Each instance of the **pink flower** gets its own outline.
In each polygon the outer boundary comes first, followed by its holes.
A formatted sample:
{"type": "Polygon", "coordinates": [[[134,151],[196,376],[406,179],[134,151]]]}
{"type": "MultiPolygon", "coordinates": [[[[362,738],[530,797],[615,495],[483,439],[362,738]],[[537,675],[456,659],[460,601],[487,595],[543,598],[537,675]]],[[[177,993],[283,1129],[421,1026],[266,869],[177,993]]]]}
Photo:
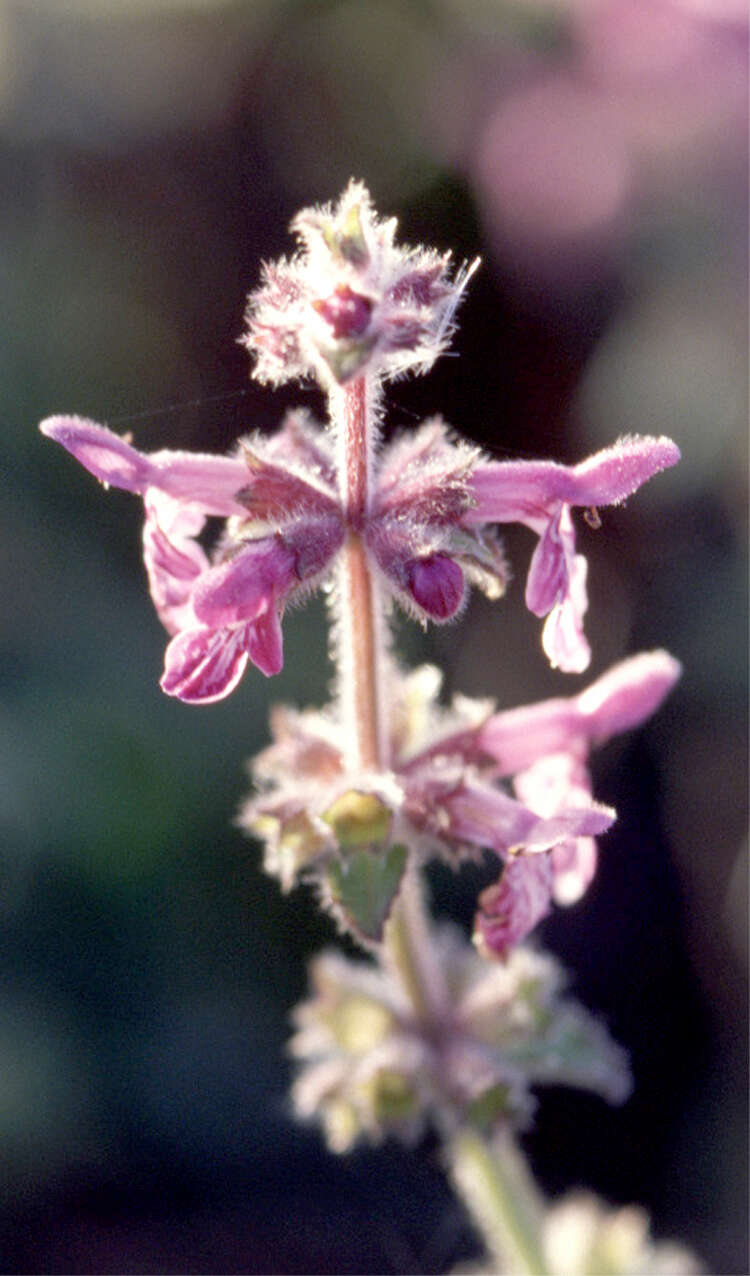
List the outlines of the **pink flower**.
{"type": "Polygon", "coordinates": [[[441,420],[435,418],[376,457],[374,491],[365,512],[354,521],[341,504],[329,438],[300,412],[289,414],[275,437],[242,441],[235,455],[226,457],[168,451],[144,454],[104,427],[78,417],[53,417],[42,423],[42,432],[59,442],[103,483],[139,493],[145,501],[144,557],[155,607],[171,638],[162,687],[185,701],[207,704],[230,693],[250,660],[268,676],[281,670],[283,660],[280,618],[287,603],[317,587],[327,575],[347,533],[360,535],[376,573],[402,606],[417,618],[442,623],[459,613],[471,583],[495,599],[505,590],[506,566],[492,523],[522,521],[541,538],[531,562],[526,594],[529,607],[547,618],[543,641],[552,662],[567,670],[582,670],[590,658],[581,623],[586,604],[584,559],[576,553],[571,507],[619,502],[654,473],[679,459],[676,447],[666,439],[637,438],[624,441],[573,468],[542,462],[485,462],[477,450],[452,440],[441,420]],[[210,558],[198,540],[210,515],[226,518],[224,533],[210,558]]]}
{"type": "Polygon", "coordinates": [[[495,785],[489,775],[483,777],[459,762],[433,753],[424,759],[414,758],[402,778],[404,797],[403,809],[413,826],[439,844],[444,844],[455,861],[463,848],[491,849],[503,858],[520,850],[530,854],[544,853],[568,839],[601,834],[614,822],[615,814],[611,808],[595,805],[588,793],[581,800],[562,803],[548,816],[527,803],[512,798],[495,785]]]}
{"type": "Polygon", "coordinates": [[[457,613],[465,598],[465,575],[498,594],[504,577],[502,554],[481,532],[460,528],[460,513],[471,504],[465,480],[475,453],[447,441],[444,428],[436,422],[384,453],[376,491],[363,520],[354,525],[341,505],[329,438],[300,412],[288,415],[280,431],[269,439],[244,440],[234,456],[224,457],[168,451],[144,454],[104,427],[79,417],[52,417],[41,424],[42,432],[62,445],[103,483],[143,495],[145,505],[144,558],[156,611],[172,638],[166,654],[163,690],[189,703],[212,703],[233,691],[250,660],[268,676],[280,672],[283,661],[280,617],[287,603],[315,589],[328,573],[348,531],[361,536],[376,572],[403,606],[421,619],[443,622],[457,613]],[[215,552],[209,557],[199,541],[208,515],[227,519],[215,552]]]}
{"type": "MultiPolygon", "coordinates": [[[[615,734],[643,723],[659,706],[680,676],[680,664],[664,651],[654,651],[621,662],[576,697],[556,699],[490,716],[474,733],[473,747],[495,760],[500,775],[512,775],[515,792],[522,803],[549,822],[557,812],[584,805],[593,792],[588,765],[589,751],[615,734]]],[[[598,853],[592,830],[561,837],[548,854],[546,875],[528,858],[512,860],[504,869],[500,879],[480,897],[474,936],[483,949],[503,956],[509,944],[521,939],[548,912],[551,901],[568,906],[582,897],[595,873],[598,853]]]]}
{"type": "Polygon", "coordinates": [[[363,519],[353,527],[339,499],[329,439],[300,412],[289,414],[278,434],[264,440],[245,440],[232,458],[168,451],[144,454],[102,426],[78,417],[51,417],[41,425],[42,433],[59,442],[102,482],[143,495],[145,505],[144,554],[154,605],[171,638],[162,685],[167,693],[193,703],[210,703],[232,692],[249,660],[268,676],[282,668],[281,614],[287,602],[319,586],[349,531],[362,537],[373,567],[401,605],[419,619],[442,623],[460,612],[470,582],[495,599],[505,590],[506,564],[491,523],[523,522],[540,537],[528,574],[527,605],[547,619],[542,641],[553,664],[575,672],[587,666],[590,652],[582,631],[585,606],[585,559],[576,552],[571,507],[618,503],[656,472],[678,461],[677,447],[667,439],[629,438],[572,468],[548,462],[486,462],[476,450],[452,440],[440,419],[432,420],[376,457],[374,493],[363,519]],[[208,516],[227,518],[226,530],[210,560],[198,540],[208,516]]]}
{"type": "Polygon", "coordinates": [[[551,910],[553,868],[549,856],[514,857],[505,866],[499,879],[479,895],[473,940],[484,955],[505,957],[510,949],[522,941],[551,910]]]}
{"type": "Polygon", "coordinates": [[[658,472],[677,463],[681,453],[671,439],[637,436],[623,439],[572,468],[550,462],[490,462],[477,465],[472,474],[470,485],[476,504],[462,519],[467,526],[489,523],[521,522],[540,537],[530,565],[526,588],[526,604],[535,615],[547,617],[543,632],[543,647],[552,665],[568,672],[583,672],[590,662],[590,649],[583,633],[583,618],[587,606],[585,558],[577,553],[571,507],[596,508],[620,503],[658,472]]]}
{"type": "Polygon", "coordinates": [[[335,495],[322,472],[309,479],[274,463],[274,456],[288,454],[306,467],[318,446],[302,416],[291,414],[278,436],[265,446],[267,461],[248,450],[230,458],[166,451],[145,455],[105,428],[78,417],[53,417],[42,423],[41,431],[61,444],[101,481],[143,495],[145,506],[144,555],[152,597],[159,617],[172,637],[166,651],[162,689],[188,703],[211,703],[226,696],[237,685],[249,660],[268,676],[280,671],[283,661],[280,615],[288,601],[318,586],[342,542],[344,533],[335,495]],[[211,559],[198,541],[208,516],[226,517],[225,531],[211,559]]]}
{"type": "Polygon", "coordinates": [[[339,721],[325,713],[276,712],[272,723],[274,743],[256,759],[255,773],[261,792],[246,805],[242,818],[247,827],[268,837],[267,867],[290,886],[299,871],[315,874],[316,861],[336,852],[336,839],[325,813],[335,809],[345,794],[371,794],[381,806],[385,828],[409,821],[411,843],[425,859],[437,854],[454,864],[490,849],[504,862],[503,876],[482,897],[479,923],[485,951],[492,947],[491,937],[505,936],[497,951],[527,934],[553,904],[573,903],[587,888],[596,867],[596,838],[612,824],[616,812],[594,802],[587,762],[591,747],[643,721],[658,707],[679,676],[679,663],[663,652],[651,652],[622,662],[579,695],[494,714],[485,706],[462,700],[454,711],[440,710],[435,701],[440,682],[429,668],[395,680],[391,738],[392,770],[382,774],[352,774],[347,767],[346,744],[339,721]],[[497,781],[512,779],[515,796],[508,794],[497,781]]]}
{"type": "Polygon", "coordinates": [[[680,663],[665,651],[657,650],[624,659],[576,696],[555,698],[491,715],[471,734],[474,748],[482,755],[493,759],[500,775],[514,775],[529,768],[540,759],[563,751],[585,759],[592,748],[604,743],[614,735],[642,724],[657,710],[680,676],[680,663]]]}

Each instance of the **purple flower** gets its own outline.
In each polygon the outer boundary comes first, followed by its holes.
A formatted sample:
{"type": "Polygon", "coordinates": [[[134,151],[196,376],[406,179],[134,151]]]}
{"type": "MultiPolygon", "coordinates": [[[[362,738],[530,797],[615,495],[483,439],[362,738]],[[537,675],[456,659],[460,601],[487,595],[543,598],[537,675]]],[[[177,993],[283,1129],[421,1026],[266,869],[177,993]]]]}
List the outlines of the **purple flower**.
{"type": "MultiPolygon", "coordinates": [[[[682,666],[668,652],[658,650],[624,659],[576,696],[555,698],[491,715],[470,735],[476,752],[494,760],[499,775],[517,775],[545,757],[565,752],[585,761],[592,747],[602,745],[614,735],[642,724],[657,710],[680,676],[682,666]]],[[[470,743],[462,741],[462,749],[469,749],[470,743]]]]}
{"type": "Polygon", "coordinates": [[[280,619],[286,605],[316,588],[327,575],[347,534],[360,535],[376,575],[403,607],[420,620],[442,623],[460,613],[471,583],[495,599],[505,590],[506,566],[492,523],[517,520],[533,528],[540,538],[529,572],[526,602],[538,614],[548,614],[543,641],[552,662],[576,671],[587,665],[590,653],[580,626],[585,608],[585,560],[576,553],[570,506],[618,502],[654,473],[677,460],[679,451],[667,439],[628,439],[572,468],[541,462],[486,462],[476,450],[451,439],[447,428],[437,417],[376,456],[373,492],[367,508],[354,522],[341,504],[329,437],[301,412],[290,413],[272,438],[243,440],[232,457],[168,451],[144,454],[104,427],[78,417],[53,417],[42,423],[41,431],[62,444],[102,482],[143,495],[145,505],[144,554],[154,606],[171,637],[162,685],[165,691],[191,703],[211,703],[235,688],[249,660],[267,675],[278,673],[283,663],[280,619]],[[224,532],[210,557],[199,542],[207,516],[226,518],[224,532]]]}
{"type": "Polygon", "coordinates": [[[207,704],[224,697],[236,686],[249,660],[268,676],[280,671],[283,661],[280,615],[288,601],[318,586],[342,542],[344,533],[336,499],[321,466],[307,478],[273,463],[275,456],[289,454],[308,468],[318,445],[302,416],[291,414],[279,435],[266,446],[267,462],[248,450],[230,458],[166,451],[145,455],[102,426],[78,417],[53,417],[42,423],[42,432],[59,442],[101,481],[143,495],[145,505],[144,556],[152,596],[158,615],[172,637],[166,652],[162,689],[186,702],[207,704]],[[226,517],[225,530],[211,559],[198,541],[208,516],[226,517]]]}
{"type": "MultiPolygon", "coordinates": [[[[624,660],[576,697],[556,699],[490,716],[474,733],[473,742],[464,737],[464,746],[495,760],[498,775],[513,776],[513,786],[519,800],[548,821],[558,812],[584,804],[593,791],[587,762],[591,748],[606,742],[613,735],[643,723],[659,706],[680,676],[680,663],[664,651],[655,651],[624,660]]],[[[597,846],[590,832],[561,837],[549,853],[547,875],[536,867],[536,858],[515,858],[504,869],[499,880],[480,896],[474,934],[482,948],[503,956],[510,944],[519,941],[547,912],[552,901],[564,905],[575,903],[584,893],[596,872],[597,846]]]]}
{"type": "Polygon", "coordinates": [[[143,495],[145,507],[144,557],[156,611],[172,638],[166,654],[163,690],[189,703],[210,703],[231,693],[250,660],[267,675],[278,673],[283,663],[280,617],[287,603],[315,589],[327,575],[348,532],[360,535],[386,588],[416,617],[443,622],[457,613],[465,597],[465,575],[499,594],[505,572],[501,554],[480,532],[461,529],[458,519],[470,502],[465,483],[473,453],[447,442],[443,426],[433,424],[384,454],[378,485],[363,521],[354,525],[341,505],[328,437],[300,412],[289,414],[279,432],[269,439],[243,440],[234,456],[225,457],[167,451],[145,455],[106,428],[79,417],[52,417],[41,424],[42,432],[62,445],[102,482],[143,495]],[[224,532],[210,557],[199,541],[209,515],[226,518],[224,532]]]}
{"type": "Polygon", "coordinates": [[[570,905],[583,895],[594,875],[597,861],[596,838],[612,824],[616,812],[593,801],[588,759],[591,750],[615,734],[640,725],[658,708],[680,675],[680,664],[665,652],[655,650],[623,661],[579,694],[493,714],[490,706],[461,699],[452,710],[440,709],[436,701],[439,684],[438,672],[428,666],[407,677],[395,677],[391,729],[392,770],[379,774],[353,774],[347,767],[346,740],[334,714],[276,710],[271,724],[275,742],[256,759],[254,772],[260,791],[245,806],[240,822],[267,839],[266,867],[289,889],[300,873],[311,874],[339,849],[331,812],[368,794],[366,807],[377,805],[388,838],[407,821],[409,844],[422,860],[438,855],[454,865],[490,849],[504,865],[499,879],[481,894],[474,935],[483,953],[502,956],[525,937],[555,904],[570,905]],[[512,782],[514,797],[501,786],[504,780],[512,782]]]}
{"type": "Polygon", "coordinates": [[[568,672],[582,672],[588,667],[591,652],[583,632],[583,618],[587,605],[585,559],[577,553],[572,512],[574,506],[592,509],[621,502],[651,477],[680,460],[679,449],[670,439],[638,436],[623,439],[572,468],[550,462],[490,462],[477,465],[471,476],[471,490],[476,504],[463,518],[466,525],[519,522],[530,528],[540,537],[527,575],[526,604],[535,615],[547,617],[543,632],[543,647],[552,665],[568,672]]]}
{"type": "Polygon", "coordinates": [[[404,793],[403,809],[413,826],[439,846],[443,845],[454,862],[465,849],[491,849],[503,858],[522,850],[530,855],[547,852],[566,840],[603,833],[615,819],[613,809],[593,804],[590,793],[574,797],[571,789],[569,802],[563,802],[548,815],[528,802],[516,800],[497,787],[489,773],[482,776],[456,758],[431,751],[427,757],[413,759],[401,777],[404,793]]]}

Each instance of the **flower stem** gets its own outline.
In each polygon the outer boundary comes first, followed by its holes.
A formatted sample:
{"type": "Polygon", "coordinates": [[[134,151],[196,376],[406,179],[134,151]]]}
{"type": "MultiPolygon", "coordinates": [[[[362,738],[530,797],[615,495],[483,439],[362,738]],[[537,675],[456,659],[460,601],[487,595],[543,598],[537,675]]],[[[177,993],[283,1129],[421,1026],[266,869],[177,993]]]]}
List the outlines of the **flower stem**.
{"type": "Polygon", "coordinates": [[[338,658],[339,695],[344,723],[350,743],[350,763],[355,770],[379,770],[388,767],[389,755],[386,715],[382,690],[385,643],[383,605],[378,584],[372,574],[362,536],[370,502],[372,457],[375,430],[374,407],[375,387],[368,378],[363,376],[330,391],[330,410],[339,445],[338,464],[340,491],[349,530],[340,561],[334,632],[338,658]]]}
{"type": "Polygon", "coordinates": [[[452,1178],[491,1254],[505,1276],[548,1276],[548,1270],[541,1243],[541,1223],[543,1205],[520,1152],[508,1131],[501,1132],[488,1144],[475,1129],[464,1128],[455,1135],[450,1146],[452,1178]]]}
{"type": "MultiPolygon", "coordinates": [[[[341,499],[347,521],[347,536],[340,561],[334,633],[337,650],[340,705],[349,744],[349,764],[356,770],[384,771],[390,764],[387,705],[384,686],[386,648],[383,603],[363,539],[371,499],[377,384],[365,375],[330,390],[330,412],[338,446],[338,473],[341,499]]],[[[506,1134],[491,1149],[474,1130],[465,1127],[452,1137],[449,1146],[454,1181],[502,1271],[525,1276],[547,1276],[539,1238],[542,1208],[520,1154],[506,1134]]],[[[441,1034],[450,1002],[426,911],[420,874],[414,864],[408,867],[385,931],[382,960],[392,966],[412,1003],[414,1014],[429,1035],[441,1034]]]]}
{"type": "Polygon", "coordinates": [[[420,873],[414,866],[407,869],[399,894],[387,923],[384,940],[384,959],[396,972],[413,1005],[415,1017],[434,1031],[438,1031],[445,1020],[448,998],[444,977],[438,961],[426,911],[420,873]]]}

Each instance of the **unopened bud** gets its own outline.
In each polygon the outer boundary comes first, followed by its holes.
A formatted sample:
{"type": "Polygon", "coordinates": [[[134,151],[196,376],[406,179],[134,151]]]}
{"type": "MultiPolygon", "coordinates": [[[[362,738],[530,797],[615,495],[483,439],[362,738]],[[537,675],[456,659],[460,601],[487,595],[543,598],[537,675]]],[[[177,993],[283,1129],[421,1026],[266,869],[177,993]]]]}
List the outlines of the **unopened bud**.
{"type": "Polygon", "coordinates": [[[313,302],[313,307],[331,328],[334,338],[338,340],[359,337],[364,333],[369,325],[372,311],[372,302],[366,297],[354,291],[347,285],[340,285],[326,300],[313,302]]]}
{"type": "Polygon", "coordinates": [[[456,613],[463,599],[464,593],[464,578],[461,568],[451,559],[439,553],[423,558],[414,560],[407,567],[408,590],[421,608],[437,621],[447,620],[456,613]]]}

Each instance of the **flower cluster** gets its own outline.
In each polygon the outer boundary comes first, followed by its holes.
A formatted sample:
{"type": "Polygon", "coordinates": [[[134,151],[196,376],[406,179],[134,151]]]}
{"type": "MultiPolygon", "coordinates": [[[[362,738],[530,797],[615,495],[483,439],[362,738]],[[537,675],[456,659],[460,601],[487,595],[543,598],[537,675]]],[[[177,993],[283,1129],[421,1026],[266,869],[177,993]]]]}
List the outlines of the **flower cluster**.
{"type": "MultiPolygon", "coordinates": [[[[154,606],[172,638],[167,650],[162,688],[188,703],[210,703],[232,692],[250,660],[267,675],[278,673],[283,662],[280,618],[286,605],[316,589],[331,572],[354,518],[339,497],[330,437],[302,412],[291,412],[275,436],[242,440],[236,453],[227,457],[168,451],[145,454],[103,426],[79,417],[51,417],[42,423],[41,431],[61,444],[101,482],[143,495],[145,505],[144,554],[154,606]],[[210,559],[198,539],[209,516],[227,520],[210,559]]],[[[493,524],[517,521],[529,526],[540,537],[529,571],[525,600],[535,614],[546,617],[543,642],[551,663],[567,670],[583,671],[591,656],[581,627],[586,605],[586,561],[576,550],[571,508],[619,502],[680,455],[670,440],[645,437],[626,439],[574,467],[538,462],[488,462],[477,450],[451,440],[445,425],[437,418],[384,450],[379,460],[371,502],[356,525],[373,570],[389,594],[417,618],[442,623],[459,613],[470,583],[496,598],[503,592],[506,572],[493,524]]]]}
{"type": "MultiPolygon", "coordinates": [[[[372,458],[373,479],[356,508],[349,503],[334,430],[325,431],[299,410],[288,415],[276,436],[247,438],[227,457],[168,451],[144,454],[104,427],[77,416],[50,417],[40,427],[104,483],[141,494],[145,504],[144,556],[155,608],[172,638],[166,654],[162,689],[189,703],[212,703],[234,689],[249,660],[269,676],[283,667],[280,617],[288,604],[314,590],[330,575],[347,535],[362,539],[370,572],[400,604],[422,621],[445,622],[459,613],[471,583],[495,599],[504,591],[506,573],[495,525],[520,521],[539,537],[527,580],[526,605],[545,620],[543,646],[553,666],[580,673],[591,659],[582,626],[587,603],[585,558],[577,552],[572,512],[621,502],[652,476],[679,460],[679,450],[668,438],[628,437],[574,467],[545,462],[495,462],[455,439],[437,417],[372,458]],[[209,516],[227,520],[210,558],[199,541],[209,516]]],[[[395,221],[378,221],[365,188],[352,182],[336,207],[303,210],[293,224],[303,249],[292,261],[266,266],[264,284],[250,299],[247,344],[256,356],[255,376],[272,382],[311,373],[332,390],[356,376],[376,395],[380,380],[409,368],[425,370],[445,346],[469,271],[450,277],[448,256],[394,245],[395,221]]]]}
{"type": "Polygon", "coordinates": [[[256,377],[273,384],[313,375],[324,384],[347,382],[366,369],[391,379],[408,371],[426,372],[447,345],[453,330],[453,319],[467,282],[479,263],[461,267],[451,278],[451,254],[395,245],[396,219],[380,220],[375,215],[368,191],[361,183],[351,182],[336,206],[302,210],[291,224],[301,251],[289,261],[283,259],[265,266],[262,287],[249,299],[245,343],[256,358],[256,377]]]}
{"type": "Polygon", "coordinates": [[[377,1143],[390,1133],[412,1142],[432,1119],[447,1133],[462,1119],[489,1130],[500,1120],[525,1125],[534,1106],[531,1089],[538,1085],[563,1085],[588,1090],[615,1104],[626,1100],[631,1088],[625,1056],[603,1029],[580,1005],[562,995],[563,975],[554,959],[520,946],[504,965],[488,965],[449,927],[436,932],[433,956],[437,966],[437,1001],[427,1022],[418,1017],[396,968],[380,969],[330,951],[316,958],[311,970],[313,997],[295,1010],[296,1031],[290,1046],[300,1065],[292,1097],[300,1117],[321,1119],[331,1150],[345,1152],[360,1137],[377,1143]]]}
{"type": "MultiPolygon", "coordinates": [[[[209,704],[232,692],[250,661],[269,676],[283,664],[281,618],[285,608],[329,580],[353,542],[384,601],[394,600],[420,621],[446,622],[461,610],[471,584],[495,599],[505,589],[506,571],[496,527],[519,521],[538,536],[526,584],[526,604],[545,621],[542,644],[552,664],[573,672],[585,669],[591,656],[582,628],[586,604],[586,560],[577,550],[573,511],[620,502],[680,456],[670,439],[628,437],[574,467],[539,461],[495,462],[455,438],[439,417],[376,451],[376,420],[364,401],[382,379],[408,367],[425,368],[447,339],[468,272],[450,278],[448,257],[394,245],[395,222],[377,220],[364,187],[352,182],[336,206],[303,211],[293,223],[302,249],[292,261],[266,267],[263,285],[250,300],[248,342],[256,354],[256,375],[271,380],[313,372],[329,388],[333,415],[344,404],[344,418],[327,431],[303,411],[290,412],[274,436],[246,436],[228,457],[165,451],[144,453],[100,424],[78,417],[52,417],[40,427],[105,484],[140,494],[145,503],[144,557],[155,607],[170,636],[161,687],[187,703],[209,704]],[[353,459],[341,443],[353,409],[363,451],[353,459]],[[223,520],[210,551],[205,544],[207,519],[223,520]],[[353,398],[341,399],[356,376],[353,398]]],[[[501,858],[504,872],[480,898],[475,937],[483,950],[501,955],[533,929],[553,901],[571,902],[581,895],[596,868],[595,838],[613,822],[614,812],[593,802],[587,760],[591,745],[649,716],[678,675],[676,662],[658,652],[624,663],[580,696],[504,713],[464,701],[449,713],[437,709],[435,672],[406,677],[390,670],[384,756],[362,773],[352,761],[350,723],[337,705],[322,714],[276,712],[273,744],[255,763],[259,791],[242,812],[243,824],[267,837],[266,863],[288,889],[301,872],[315,875],[325,901],[361,939],[378,941],[407,865],[440,853],[452,862],[488,849],[501,858]]]]}
{"type": "Polygon", "coordinates": [[[440,672],[428,665],[404,677],[392,670],[391,770],[357,775],[347,767],[344,731],[333,714],[276,709],[272,719],[273,744],[257,757],[252,770],[260,792],[246,803],[239,820],[244,827],[266,838],[266,866],[289,889],[300,873],[323,885],[323,896],[344,923],[350,925],[327,888],[326,875],[331,862],[358,849],[383,849],[405,844],[420,862],[437,855],[454,864],[492,850],[504,864],[499,880],[480,895],[475,938],[482,949],[500,956],[524,938],[556,903],[572,904],[582,896],[596,871],[596,839],[615,819],[614,811],[593,802],[588,760],[592,748],[648,719],[679,678],[680,664],[665,652],[656,651],[625,660],[579,694],[496,713],[491,704],[457,697],[450,711],[439,707],[440,672]],[[516,797],[510,796],[500,783],[511,781],[516,797]]]}

